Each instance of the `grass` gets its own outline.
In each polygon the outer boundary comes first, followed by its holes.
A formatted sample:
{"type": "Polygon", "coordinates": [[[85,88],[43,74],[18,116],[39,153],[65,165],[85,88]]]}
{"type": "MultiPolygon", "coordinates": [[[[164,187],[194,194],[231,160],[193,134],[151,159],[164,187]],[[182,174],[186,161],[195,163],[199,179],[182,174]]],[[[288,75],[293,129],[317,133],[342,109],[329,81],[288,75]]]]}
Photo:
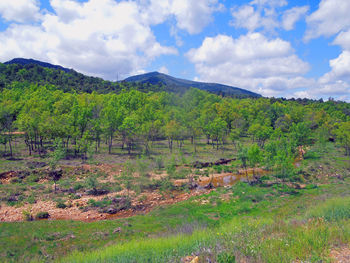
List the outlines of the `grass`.
{"type": "MultiPolygon", "coordinates": [[[[297,190],[282,182],[270,187],[259,185],[252,186],[246,183],[239,183],[231,187],[214,189],[211,193],[193,197],[186,201],[169,206],[159,207],[148,214],[124,219],[88,223],[69,221],[40,221],[9,223],[0,223],[0,256],[3,262],[26,262],[30,259],[35,262],[179,262],[182,257],[197,253],[205,261],[207,257],[213,262],[229,262],[235,258],[238,262],[244,259],[248,262],[290,262],[294,261],[327,262],[330,248],[342,244],[349,244],[350,236],[350,182],[348,178],[350,163],[334,145],[330,144],[327,154],[320,154],[315,149],[302,164],[300,170],[300,182],[306,185],[305,189],[297,190]]],[[[174,178],[184,178],[188,172],[185,168],[173,169],[173,164],[190,163],[193,158],[190,152],[191,145],[185,145],[184,153],[166,154],[166,146],[157,148],[158,153],[145,160],[129,160],[130,169],[144,173],[132,187],[151,187],[158,182],[149,181],[146,173],[152,169],[160,170],[168,168],[174,178]],[[152,160],[163,153],[165,157],[152,160]]],[[[24,202],[35,202],[35,197],[40,195],[51,200],[54,195],[57,200],[67,201],[63,193],[53,195],[50,189],[52,182],[37,184],[40,175],[31,175],[20,181],[0,186],[0,195],[21,193],[19,201],[12,204],[17,206],[24,202]]],[[[94,172],[88,173],[71,167],[73,177],[65,174],[58,184],[62,189],[76,188],[80,191],[86,188],[86,179],[94,176],[105,177],[107,175],[98,175],[94,172]]],[[[214,161],[220,158],[232,158],[232,152],[212,149],[210,145],[201,144],[197,158],[201,161],[214,161]]],[[[236,169],[240,164],[233,162],[230,166],[216,166],[217,172],[225,172],[225,169],[236,169]]],[[[168,180],[159,180],[159,190],[169,191],[168,180]]],[[[108,199],[91,204],[98,207],[108,205],[108,199]]],[[[114,162],[122,161],[125,156],[113,154],[114,162]]],[[[101,160],[110,160],[111,156],[100,156],[101,160]]],[[[204,171],[213,172],[214,167],[204,171]]],[[[126,174],[123,180],[131,176],[126,174]]],[[[272,176],[266,176],[270,181],[272,176]]]]}
{"type": "Polygon", "coordinates": [[[329,200],[326,200],[325,202],[314,208],[308,213],[309,218],[321,218],[329,222],[332,222],[342,220],[346,220],[350,219],[350,197],[336,197],[338,198],[333,198],[329,200]]]}
{"type": "Polygon", "coordinates": [[[178,262],[181,257],[195,253],[203,253],[210,248],[212,257],[216,258],[223,252],[240,257],[248,257],[260,262],[286,262],[285,258],[327,258],[327,252],[333,244],[340,241],[348,242],[350,233],[349,220],[338,218],[335,224],[318,218],[324,214],[315,214],[310,221],[309,207],[321,209],[325,204],[321,201],[325,197],[349,194],[349,181],[345,179],[344,184],[334,184],[313,189],[301,190],[299,195],[281,197],[277,190],[273,196],[266,195],[268,188],[253,186],[242,183],[227,189],[218,189],[209,194],[196,197],[184,202],[166,207],[161,207],[144,216],[136,216],[126,219],[88,223],[69,221],[40,221],[0,224],[0,256],[7,262],[27,262],[29,258],[36,262],[57,260],[63,262],[133,262],[133,258],[140,262],[178,262]],[[254,201],[249,197],[255,195],[263,196],[259,202],[254,201]],[[222,201],[220,197],[230,195],[230,200],[222,201]],[[114,233],[120,226],[121,232],[114,233]],[[75,250],[73,255],[66,254],[75,250]],[[173,234],[181,231],[179,235],[173,234]]]}
{"type": "MultiPolygon", "coordinates": [[[[182,257],[193,254],[205,255],[216,261],[223,253],[237,259],[248,259],[248,262],[294,262],[298,260],[306,262],[328,262],[330,249],[334,246],[350,243],[350,219],[343,216],[334,217],[332,222],[323,219],[329,215],[329,209],[336,201],[338,205],[337,211],[343,210],[338,207],[348,208],[349,197],[345,199],[337,198],[323,204],[317,200],[323,190],[305,190],[303,196],[291,196],[285,200],[274,200],[278,207],[268,212],[265,210],[274,206],[264,205],[243,215],[235,217],[215,227],[189,233],[149,239],[136,239],[120,244],[113,245],[90,252],[76,252],[58,261],[61,262],[179,262],[182,257]],[[304,211],[295,213],[300,209],[298,203],[302,198],[306,203],[305,208],[315,207],[310,211],[317,211],[310,220],[310,214],[304,211]]],[[[327,190],[328,195],[334,193],[334,186],[327,190]]]]}

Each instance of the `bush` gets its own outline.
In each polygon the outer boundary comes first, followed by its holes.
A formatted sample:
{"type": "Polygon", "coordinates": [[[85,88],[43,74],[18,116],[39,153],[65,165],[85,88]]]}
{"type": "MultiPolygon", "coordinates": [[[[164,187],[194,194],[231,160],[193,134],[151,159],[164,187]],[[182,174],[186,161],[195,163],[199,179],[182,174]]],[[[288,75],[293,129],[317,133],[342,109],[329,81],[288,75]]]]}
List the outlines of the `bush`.
{"type": "Polygon", "coordinates": [[[65,209],[67,206],[63,201],[58,201],[56,205],[57,208],[65,209]]]}
{"type": "Polygon", "coordinates": [[[33,221],[34,219],[31,213],[29,212],[31,211],[22,211],[23,219],[26,221],[33,221]]]}
{"type": "Polygon", "coordinates": [[[223,169],[224,168],[220,165],[216,165],[218,166],[213,166],[214,171],[217,173],[222,173],[223,169]]]}
{"type": "Polygon", "coordinates": [[[157,156],[155,160],[156,165],[157,169],[162,170],[160,169],[164,168],[164,164],[163,157],[161,156],[157,156]]]}
{"type": "Polygon", "coordinates": [[[51,215],[47,212],[40,212],[36,214],[35,218],[38,219],[48,219],[50,216],[51,215]]]}

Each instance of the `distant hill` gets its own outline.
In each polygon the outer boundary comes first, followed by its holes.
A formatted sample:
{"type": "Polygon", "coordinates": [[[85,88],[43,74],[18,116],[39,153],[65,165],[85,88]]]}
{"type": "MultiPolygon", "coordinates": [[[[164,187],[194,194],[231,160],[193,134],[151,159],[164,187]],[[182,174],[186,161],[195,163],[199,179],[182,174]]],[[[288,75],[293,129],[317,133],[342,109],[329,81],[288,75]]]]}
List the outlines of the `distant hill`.
{"type": "Polygon", "coordinates": [[[65,68],[59,65],[54,65],[49,63],[36,60],[32,59],[19,58],[15,58],[11,60],[4,63],[5,64],[15,64],[22,65],[22,66],[30,64],[34,64],[47,68],[57,69],[66,72],[72,71],[72,69],[65,68]]]}
{"type": "Polygon", "coordinates": [[[8,86],[15,82],[28,83],[32,83],[40,85],[54,85],[66,92],[68,91],[85,92],[90,93],[94,91],[100,93],[118,92],[124,88],[128,89],[132,88],[130,83],[123,84],[116,82],[106,81],[101,78],[88,76],[77,72],[72,69],[68,69],[58,65],[51,65],[53,64],[31,59],[17,58],[4,63],[0,63],[0,88],[8,86]]]}
{"type": "Polygon", "coordinates": [[[54,85],[65,91],[69,91],[86,92],[90,93],[94,91],[100,93],[118,92],[124,89],[128,90],[133,88],[144,92],[153,91],[157,92],[162,91],[178,93],[184,93],[190,88],[196,88],[220,95],[225,96],[232,96],[240,98],[251,97],[261,97],[261,95],[242,89],[221,84],[197,82],[177,78],[157,72],[153,72],[128,78],[123,81],[118,82],[106,81],[101,78],[88,76],[77,72],[75,70],[32,59],[16,58],[4,63],[0,63],[0,88],[6,87],[10,85],[14,82],[32,83],[40,85],[54,85]]]}
{"type": "Polygon", "coordinates": [[[214,83],[209,83],[192,81],[173,77],[162,73],[156,72],[152,72],[144,74],[133,76],[125,79],[124,81],[127,82],[144,83],[144,84],[148,83],[154,85],[163,85],[169,88],[173,91],[178,91],[180,92],[189,88],[196,88],[207,91],[209,92],[227,96],[248,97],[262,97],[259,94],[246,90],[226,85],[214,83]]]}

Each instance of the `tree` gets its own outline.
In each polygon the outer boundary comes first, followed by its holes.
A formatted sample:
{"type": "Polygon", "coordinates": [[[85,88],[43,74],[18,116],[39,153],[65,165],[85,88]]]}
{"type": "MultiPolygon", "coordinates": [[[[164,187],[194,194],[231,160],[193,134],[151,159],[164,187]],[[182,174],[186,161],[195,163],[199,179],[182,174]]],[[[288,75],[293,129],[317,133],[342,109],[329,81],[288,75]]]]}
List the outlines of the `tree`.
{"type": "Polygon", "coordinates": [[[309,126],[309,123],[305,122],[301,122],[297,124],[293,123],[293,124],[291,128],[291,136],[296,146],[302,146],[309,145],[311,142],[311,130],[309,126]]]}
{"type": "Polygon", "coordinates": [[[118,108],[118,99],[117,95],[112,95],[107,102],[101,113],[101,119],[102,117],[101,124],[102,122],[103,131],[107,139],[108,143],[108,152],[110,155],[112,151],[113,139],[116,132],[122,123],[123,119],[123,117],[122,110],[118,108]]]}
{"type": "Polygon", "coordinates": [[[336,133],[337,139],[338,140],[340,145],[345,149],[345,154],[348,156],[350,156],[350,121],[347,122],[339,123],[335,133],[336,133]]]}
{"type": "Polygon", "coordinates": [[[59,161],[65,157],[65,150],[60,140],[56,140],[54,146],[54,150],[51,154],[51,157],[49,162],[50,170],[49,174],[52,178],[54,182],[54,190],[56,193],[56,182],[60,179],[62,175],[62,171],[56,171],[56,168],[59,161]]]}
{"type": "Polygon", "coordinates": [[[248,148],[245,147],[241,145],[238,145],[238,158],[241,162],[243,167],[245,170],[246,176],[248,176],[247,169],[248,153],[248,148]]]}
{"type": "Polygon", "coordinates": [[[4,101],[0,103],[0,131],[2,139],[1,140],[4,145],[6,150],[6,144],[8,143],[9,144],[10,154],[11,158],[13,154],[12,145],[12,138],[13,126],[15,118],[15,114],[14,107],[11,102],[12,101],[4,101]]]}
{"type": "Polygon", "coordinates": [[[219,148],[219,142],[222,141],[226,133],[226,131],[227,123],[219,117],[217,117],[210,123],[209,124],[209,133],[213,143],[213,147],[214,145],[214,141],[216,141],[216,145],[217,151],[219,148]]]}
{"type": "Polygon", "coordinates": [[[262,160],[262,152],[257,144],[254,144],[248,148],[247,155],[248,160],[250,165],[253,169],[253,175],[255,178],[255,169],[256,165],[260,163],[262,160]]]}
{"type": "Polygon", "coordinates": [[[177,137],[180,129],[180,125],[175,120],[171,120],[166,124],[164,128],[165,130],[165,134],[168,140],[168,145],[171,152],[172,152],[173,148],[173,142],[177,137]]]}

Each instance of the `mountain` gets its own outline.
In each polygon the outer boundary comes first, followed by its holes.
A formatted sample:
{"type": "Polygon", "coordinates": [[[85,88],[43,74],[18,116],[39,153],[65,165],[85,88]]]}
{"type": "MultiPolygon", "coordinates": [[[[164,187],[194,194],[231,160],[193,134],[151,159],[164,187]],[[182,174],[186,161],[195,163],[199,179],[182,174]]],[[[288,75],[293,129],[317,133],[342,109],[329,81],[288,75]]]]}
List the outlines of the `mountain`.
{"type": "Polygon", "coordinates": [[[32,83],[40,85],[54,85],[67,92],[71,91],[92,93],[94,91],[100,93],[119,92],[124,89],[136,89],[144,92],[153,91],[157,92],[162,91],[178,93],[184,93],[190,88],[196,88],[220,95],[225,96],[231,96],[240,98],[251,97],[261,97],[261,95],[242,89],[221,84],[197,82],[173,77],[162,73],[154,72],[130,77],[122,81],[116,82],[103,80],[102,78],[87,76],[72,69],[65,68],[61,66],[48,63],[32,59],[16,58],[4,63],[0,63],[0,89],[4,87],[9,87],[13,82],[28,83],[32,83]]]}
{"type": "Polygon", "coordinates": [[[72,70],[72,69],[65,68],[59,65],[54,65],[49,63],[36,60],[32,59],[19,58],[15,58],[11,60],[4,63],[5,64],[15,64],[22,65],[22,66],[30,64],[34,64],[47,68],[49,68],[61,70],[65,72],[68,72],[72,70]]]}
{"type": "Polygon", "coordinates": [[[123,81],[128,82],[141,83],[145,84],[148,83],[154,85],[163,85],[174,91],[182,92],[190,88],[195,88],[207,91],[213,93],[227,96],[248,97],[262,97],[259,94],[246,90],[226,85],[214,83],[209,83],[192,81],[173,77],[162,73],[156,72],[152,72],[144,74],[138,75],[127,78],[123,81]]]}

